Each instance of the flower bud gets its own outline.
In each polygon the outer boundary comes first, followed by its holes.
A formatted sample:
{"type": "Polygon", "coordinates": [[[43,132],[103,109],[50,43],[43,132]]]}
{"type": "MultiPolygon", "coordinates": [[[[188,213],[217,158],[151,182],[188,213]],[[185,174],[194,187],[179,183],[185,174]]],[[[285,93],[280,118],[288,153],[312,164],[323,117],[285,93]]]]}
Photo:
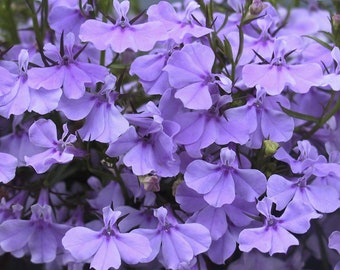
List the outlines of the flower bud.
{"type": "Polygon", "coordinates": [[[160,191],[159,178],[157,175],[147,175],[145,176],[140,176],[138,177],[141,184],[143,184],[145,190],[148,191],[156,192],[160,191]]]}
{"type": "Polygon", "coordinates": [[[278,149],[280,147],[278,143],[275,142],[270,140],[265,140],[264,139],[263,144],[264,153],[266,157],[274,155],[278,149]]]}
{"type": "Polygon", "coordinates": [[[258,15],[268,6],[265,4],[260,0],[253,0],[251,5],[249,7],[249,11],[251,15],[258,15]]]}

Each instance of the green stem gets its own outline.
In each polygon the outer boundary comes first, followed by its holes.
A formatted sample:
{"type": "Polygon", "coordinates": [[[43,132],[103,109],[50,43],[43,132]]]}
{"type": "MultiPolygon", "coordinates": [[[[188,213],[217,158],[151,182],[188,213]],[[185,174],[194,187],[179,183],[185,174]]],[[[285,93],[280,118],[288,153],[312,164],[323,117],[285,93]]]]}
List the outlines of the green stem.
{"type": "MultiPolygon", "coordinates": [[[[322,117],[318,123],[309,131],[305,137],[307,139],[309,138],[319,130],[326,122],[340,110],[340,97],[338,96],[336,103],[332,109],[322,117]]],[[[331,98],[333,98],[332,96],[331,98]]]]}

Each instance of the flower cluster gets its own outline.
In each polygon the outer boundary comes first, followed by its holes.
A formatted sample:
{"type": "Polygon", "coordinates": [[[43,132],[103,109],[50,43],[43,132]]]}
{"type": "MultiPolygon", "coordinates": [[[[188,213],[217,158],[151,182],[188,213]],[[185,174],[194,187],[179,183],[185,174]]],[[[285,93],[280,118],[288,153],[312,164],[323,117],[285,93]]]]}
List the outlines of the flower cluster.
{"type": "Polygon", "coordinates": [[[43,265],[45,269],[170,269],[174,270],[235,269],[340,269],[340,228],[339,224],[340,190],[340,21],[340,4],[312,0],[305,4],[295,1],[287,5],[284,1],[212,0],[160,1],[141,10],[142,1],[26,0],[24,4],[17,3],[0,6],[0,12],[18,13],[18,20],[11,19],[0,35],[0,102],[0,264],[11,258],[28,258],[32,263],[43,265]]]}

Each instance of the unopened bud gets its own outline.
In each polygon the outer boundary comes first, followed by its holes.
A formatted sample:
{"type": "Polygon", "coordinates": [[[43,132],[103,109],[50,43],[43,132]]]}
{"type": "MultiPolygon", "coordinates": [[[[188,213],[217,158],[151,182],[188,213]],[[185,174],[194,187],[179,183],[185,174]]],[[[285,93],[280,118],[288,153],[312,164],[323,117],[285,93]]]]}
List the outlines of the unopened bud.
{"type": "Polygon", "coordinates": [[[280,146],[279,145],[279,144],[273,141],[269,140],[264,140],[263,143],[263,147],[265,156],[269,157],[270,156],[274,155],[280,146]]]}
{"type": "Polygon", "coordinates": [[[141,184],[143,184],[145,190],[148,191],[156,192],[160,191],[159,177],[156,175],[148,175],[146,176],[140,176],[138,177],[141,184]]]}
{"type": "Polygon", "coordinates": [[[251,5],[249,7],[249,11],[251,15],[258,15],[268,6],[265,4],[260,0],[253,0],[251,5]]]}

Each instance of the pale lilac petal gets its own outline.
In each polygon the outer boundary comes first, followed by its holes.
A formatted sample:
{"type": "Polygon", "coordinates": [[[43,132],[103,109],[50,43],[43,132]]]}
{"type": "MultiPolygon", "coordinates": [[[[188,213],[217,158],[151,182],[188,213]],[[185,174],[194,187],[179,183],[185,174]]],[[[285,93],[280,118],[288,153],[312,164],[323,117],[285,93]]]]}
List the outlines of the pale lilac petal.
{"type": "Polygon", "coordinates": [[[242,70],[242,76],[243,80],[247,87],[253,87],[259,85],[264,88],[266,92],[270,95],[277,95],[281,93],[287,84],[294,85],[295,81],[284,66],[279,68],[275,66],[266,64],[262,65],[253,64],[249,64],[244,66],[242,70]]]}
{"type": "Polygon", "coordinates": [[[184,224],[179,224],[175,227],[177,231],[181,233],[181,235],[185,240],[191,247],[194,255],[197,255],[206,251],[209,249],[211,242],[211,238],[209,230],[204,226],[200,224],[196,223],[188,223],[184,224]]]}
{"type": "Polygon", "coordinates": [[[289,203],[283,214],[280,218],[280,226],[294,233],[300,233],[300,234],[304,233],[309,229],[310,225],[310,220],[312,219],[319,218],[323,215],[318,214],[311,206],[304,204],[300,202],[296,202],[292,201],[293,202],[289,203]],[[299,213],[298,215],[296,214],[299,213]]]}
{"type": "MultiPolygon", "coordinates": [[[[62,96],[58,105],[58,110],[63,112],[68,119],[73,120],[80,120],[86,117],[90,112],[95,104],[97,99],[92,95],[89,93],[85,92],[84,96],[78,99],[69,99],[64,96],[62,96]]],[[[102,121],[97,121],[100,122],[102,121]]]]}
{"type": "Polygon", "coordinates": [[[123,261],[129,264],[135,264],[147,258],[151,255],[152,251],[149,240],[146,237],[136,233],[130,232],[131,233],[121,234],[117,237],[114,238],[117,248],[123,261]]]}
{"type": "Polygon", "coordinates": [[[5,183],[5,184],[12,180],[15,176],[16,168],[18,166],[18,162],[17,158],[9,154],[5,153],[0,153],[0,161],[1,159],[0,168],[0,183],[5,183]]]}
{"type": "Polygon", "coordinates": [[[55,142],[57,142],[58,141],[56,127],[53,121],[48,119],[40,119],[35,122],[32,125],[29,129],[29,137],[31,142],[37,146],[50,148],[55,147],[55,142]]]}
{"type": "Polygon", "coordinates": [[[178,186],[176,190],[176,201],[181,205],[181,209],[189,213],[192,213],[198,211],[204,207],[208,204],[203,200],[201,195],[192,189],[190,188],[184,182],[178,186]]]}
{"type": "Polygon", "coordinates": [[[81,25],[80,30],[79,38],[84,42],[89,41],[99,50],[103,50],[107,49],[114,40],[111,36],[111,33],[115,27],[113,24],[101,22],[96,20],[91,19],[86,21],[81,25]]]}
{"type": "Polygon", "coordinates": [[[293,136],[294,126],[294,122],[293,118],[288,116],[284,113],[279,111],[271,110],[266,110],[262,113],[261,124],[261,128],[264,138],[272,140],[276,142],[285,142],[289,140],[293,136]]]}
{"type": "Polygon", "coordinates": [[[57,108],[60,98],[62,94],[62,90],[61,89],[49,90],[41,89],[37,90],[33,89],[30,89],[30,103],[28,109],[28,111],[33,111],[43,115],[47,113],[52,111],[57,108]]]}
{"type": "Polygon", "coordinates": [[[159,254],[161,246],[162,240],[161,232],[157,231],[159,230],[145,229],[136,229],[132,231],[134,232],[132,233],[137,233],[145,237],[149,240],[150,244],[150,246],[152,250],[150,254],[147,258],[139,260],[142,262],[149,262],[153,260],[159,254]]]}
{"type": "MultiPolygon", "coordinates": [[[[216,176],[216,180],[218,180],[213,188],[208,192],[204,195],[204,199],[211,205],[215,207],[220,207],[226,204],[229,204],[233,202],[235,198],[235,190],[237,187],[231,174],[229,172],[228,174],[222,173],[219,177],[218,179],[216,176]]],[[[211,178],[208,180],[211,181],[211,178]]],[[[202,187],[205,185],[201,186],[202,187]]]]}
{"type": "Polygon", "coordinates": [[[239,249],[242,251],[247,252],[251,251],[253,248],[257,248],[260,252],[266,253],[270,251],[271,250],[273,230],[269,229],[268,231],[266,227],[261,227],[259,228],[255,228],[245,229],[240,233],[238,241],[239,245],[239,249]]]}
{"type": "Polygon", "coordinates": [[[162,235],[162,247],[161,245],[162,258],[164,261],[164,267],[172,269],[177,269],[180,263],[187,262],[191,261],[194,256],[193,250],[187,241],[183,238],[181,234],[174,230],[167,231],[169,232],[164,231],[162,235]]]}
{"type": "Polygon", "coordinates": [[[28,221],[24,220],[8,220],[3,222],[0,226],[0,246],[4,251],[9,252],[24,248],[30,239],[35,229],[34,225],[28,221]]]}
{"type": "Polygon", "coordinates": [[[265,192],[266,188],[267,182],[266,178],[263,173],[257,170],[253,169],[237,169],[233,174],[233,176],[235,184],[236,194],[238,195],[245,200],[250,202],[253,201],[265,192]]]}
{"type": "Polygon", "coordinates": [[[200,109],[208,109],[211,107],[212,103],[212,99],[210,94],[208,85],[202,85],[202,82],[196,82],[198,83],[193,83],[179,89],[178,88],[175,94],[175,97],[181,100],[186,108],[199,110],[200,109]]]}
{"type": "Polygon", "coordinates": [[[323,183],[312,183],[306,187],[306,195],[310,203],[313,207],[313,208],[322,213],[331,213],[337,210],[340,206],[339,194],[337,190],[334,188],[323,183]]]}
{"type": "Polygon", "coordinates": [[[271,249],[269,250],[269,254],[272,255],[275,253],[284,253],[286,254],[289,247],[295,245],[299,245],[299,242],[297,238],[287,231],[281,227],[279,226],[274,227],[276,228],[269,228],[269,230],[272,230],[271,249]]]}
{"type": "Polygon", "coordinates": [[[340,231],[334,231],[329,237],[329,242],[328,244],[329,248],[334,249],[338,251],[339,254],[340,252],[340,231]]]}
{"type": "Polygon", "coordinates": [[[280,211],[284,209],[294,196],[294,195],[296,191],[296,187],[294,187],[294,183],[285,179],[285,178],[279,175],[273,175],[268,179],[267,190],[267,194],[270,199],[276,204],[276,208],[280,211]]]}
{"type": "Polygon", "coordinates": [[[291,73],[295,81],[295,84],[293,84],[291,89],[296,92],[299,93],[304,94],[302,93],[307,93],[312,86],[316,86],[320,85],[323,74],[320,65],[315,63],[309,63],[307,64],[295,65],[291,65],[289,66],[289,70],[291,73]],[[305,72],[307,68],[308,72],[305,72]]]}
{"type": "Polygon", "coordinates": [[[153,81],[157,79],[161,73],[163,68],[164,67],[166,63],[167,58],[166,60],[165,54],[153,54],[149,55],[144,55],[136,58],[131,64],[130,71],[130,75],[134,75],[135,74],[141,79],[147,81],[153,81]],[[149,72],[152,70],[154,72],[149,72]]]}
{"type": "Polygon", "coordinates": [[[44,227],[43,229],[39,229],[38,225],[36,225],[37,227],[35,231],[32,235],[30,240],[28,243],[29,248],[31,252],[31,261],[34,263],[47,263],[51,262],[56,258],[57,246],[57,242],[52,230],[48,227],[44,227]]]}
{"type": "Polygon", "coordinates": [[[75,64],[70,64],[67,66],[63,66],[61,67],[65,69],[64,76],[63,86],[64,94],[67,98],[74,99],[78,99],[82,97],[85,93],[85,83],[91,83],[92,81],[88,74],[81,69],[75,64]]]}
{"type": "Polygon", "coordinates": [[[216,240],[220,238],[227,231],[228,227],[225,211],[221,208],[214,208],[216,207],[207,206],[198,213],[196,217],[196,222],[201,224],[205,226],[209,231],[213,240],[216,240]]]}
{"type": "Polygon", "coordinates": [[[196,160],[189,164],[184,175],[184,178],[187,185],[189,187],[201,194],[205,194],[209,192],[220,180],[223,176],[223,171],[218,170],[218,165],[211,164],[200,160],[196,160]]]}
{"type": "Polygon", "coordinates": [[[49,67],[37,68],[32,68],[27,71],[28,77],[28,84],[31,88],[35,89],[44,88],[49,90],[56,89],[60,88],[63,84],[65,75],[65,69],[61,66],[53,66],[49,67]]]}
{"type": "Polygon", "coordinates": [[[74,258],[80,261],[86,261],[94,255],[102,244],[105,238],[101,237],[99,232],[97,232],[85,227],[75,227],[66,232],[65,236],[63,237],[62,242],[64,248],[70,252],[74,258]]]}
{"type": "Polygon", "coordinates": [[[99,248],[95,254],[91,261],[90,267],[92,268],[92,267],[97,270],[107,270],[113,267],[114,269],[118,269],[120,267],[121,263],[121,258],[118,250],[116,244],[113,239],[103,237],[103,240],[99,248]]]}
{"type": "Polygon", "coordinates": [[[211,260],[215,263],[220,264],[224,264],[226,259],[228,259],[234,252],[236,248],[236,243],[235,238],[227,229],[223,236],[218,239],[219,240],[212,241],[212,243],[208,251],[207,250],[207,254],[211,260]]]}

